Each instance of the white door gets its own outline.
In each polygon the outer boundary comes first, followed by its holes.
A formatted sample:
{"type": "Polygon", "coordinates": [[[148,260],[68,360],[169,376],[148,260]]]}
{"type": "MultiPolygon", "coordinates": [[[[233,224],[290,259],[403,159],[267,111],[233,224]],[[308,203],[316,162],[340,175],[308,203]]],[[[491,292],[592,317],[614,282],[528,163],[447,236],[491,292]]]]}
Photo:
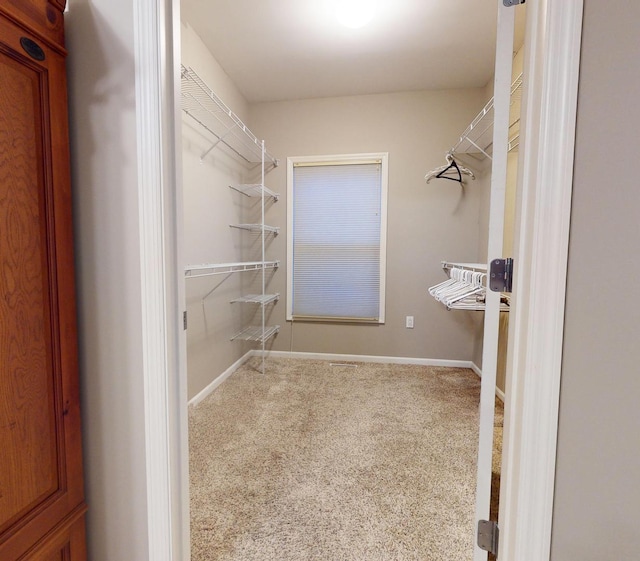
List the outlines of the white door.
{"type": "MultiPolygon", "coordinates": [[[[507,173],[510,101],[515,13],[515,7],[505,7],[502,0],[498,0],[498,23],[494,91],[494,117],[493,146],[488,244],[488,262],[503,257],[504,220],[507,173]]],[[[494,427],[494,416],[500,313],[500,293],[487,290],[484,330],[480,408],[480,422],[477,473],[476,516],[476,530],[480,520],[489,520],[492,473],[492,462],[494,427]]],[[[488,553],[477,545],[477,540],[474,540],[474,561],[486,561],[488,553]]]]}

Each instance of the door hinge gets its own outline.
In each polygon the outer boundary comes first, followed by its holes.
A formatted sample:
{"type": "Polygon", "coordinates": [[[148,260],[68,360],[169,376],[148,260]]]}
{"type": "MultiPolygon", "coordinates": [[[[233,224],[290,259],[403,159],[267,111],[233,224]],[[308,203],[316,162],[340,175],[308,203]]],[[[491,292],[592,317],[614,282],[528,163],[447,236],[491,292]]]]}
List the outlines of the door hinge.
{"type": "Polygon", "coordinates": [[[512,7],[512,6],[524,4],[526,0],[503,0],[503,3],[505,7],[512,7]]]}
{"type": "Polygon", "coordinates": [[[504,259],[493,259],[490,264],[489,287],[493,292],[505,292],[509,293],[512,291],[513,269],[513,258],[508,258],[504,259]]]}
{"type": "Polygon", "coordinates": [[[188,325],[187,316],[187,311],[183,311],[183,330],[187,330],[187,323],[188,325]]]}
{"type": "Polygon", "coordinates": [[[499,534],[499,528],[497,522],[493,521],[481,520],[478,523],[477,545],[482,549],[496,556],[498,552],[499,534]]]}

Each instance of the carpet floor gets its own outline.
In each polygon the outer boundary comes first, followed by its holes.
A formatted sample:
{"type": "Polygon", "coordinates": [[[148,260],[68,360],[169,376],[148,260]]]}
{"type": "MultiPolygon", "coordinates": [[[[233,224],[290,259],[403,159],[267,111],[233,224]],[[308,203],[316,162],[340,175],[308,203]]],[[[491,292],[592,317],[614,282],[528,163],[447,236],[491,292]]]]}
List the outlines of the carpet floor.
{"type": "Polygon", "coordinates": [[[334,365],[324,361],[269,358],[264,376],[258,371],[259,359],[252,359],[196,407],[189,408],[192,561],[470,561],[473,549],[479,390],[479,378],[469,369],[361,363],[334,365]]]}

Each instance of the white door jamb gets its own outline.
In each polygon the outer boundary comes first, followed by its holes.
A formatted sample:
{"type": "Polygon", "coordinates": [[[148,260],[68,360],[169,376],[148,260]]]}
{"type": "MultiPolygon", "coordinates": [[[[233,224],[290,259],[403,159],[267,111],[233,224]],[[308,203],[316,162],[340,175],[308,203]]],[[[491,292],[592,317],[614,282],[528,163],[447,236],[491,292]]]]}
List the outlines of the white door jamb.
{"type": "Polygon", "coordinates": [[[510,319],[500,511],[501,529],[499,559],[506,561],[541,561],[549,559],[551,540],[566,283],[579,71],[583,0],[534,0],[527,4],[527,36],[525,50],[525,75],[519,169],[518,212],[515,253],[514,294],[510,319]]]}

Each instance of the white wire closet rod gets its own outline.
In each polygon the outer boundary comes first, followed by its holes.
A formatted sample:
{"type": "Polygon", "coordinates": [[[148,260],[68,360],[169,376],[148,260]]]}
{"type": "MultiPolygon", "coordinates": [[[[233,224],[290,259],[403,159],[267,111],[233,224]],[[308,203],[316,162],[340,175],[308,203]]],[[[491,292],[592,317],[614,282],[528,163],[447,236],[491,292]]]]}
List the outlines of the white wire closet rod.
{"type": "Polygon", "coordinates": [[[264,185],[260,184],[238,184],[234,185],[229,185],[230,188],[239,192],[246,196],[251,197],[262,197],[264,193],[264,197],[272,198],[276,203],[279,199],[279,194],[272,191],[264,185]]]}
{"type": "MultiPolygon", "coordinates": [[[[202,159],[221,142],[248,163],[262,163],[262,146],[261,142],[242,121],[207,85],[194,70],[183,65],[181,66],[182,109],[192,118],[216,138],[212,146],[201,155],[202,159]]],[[[275,166],[279,163],[277,159],[266,152],[265,158],[275,166]]]]}
{"type": "MultiPolygon", "coordinates": [[[[442,261],[442,266],[450,278],[428,289],[429,293],[449,310],[485,311],[487,265],[483,263],[458,263],[442,261]]],[[[507,294],[501,296],[500,312],[509,312],[510,299],[507,294]]]]}
{"type": "Polygon", "coordinates": [[[443,261],[441,262],[443,269],[447,270],[455,268],[474,271],[481,272],[487,272],[488,268],[486,263],[462,263],[443,261]]]}
{"type": "MultiPolygon", "coordinates": [[[[485,106],[462,134],[456,144],[449,151],[454,154],[468,154],[481,161],[485,159],[492,160],[493,128],[494,114],[493,116],[494,98],[491,98],[485,106]]],[[[520,103],[521,99],[523,77],[522,72],[514,81],[511,86],[511,102],[510,129],[519,124],[520,103]]],[[[509,152],[519,146],[519,132],[513,135],[509,143],[509,152]]]]}
{"type": "Polygon", "coordinates": [[[214,264],[189,265],[185,267],[185,275],[187,279],[192,278],[196,278],[221,274],[227,274],[251,271],[257,271],[267,269],[271,269],[279,267],[279,261],[256,261],[254,262],[220,263],[214,264]]]}
{"type": "Polygon", "coordinates": [[[245,230],[252,232],[256,232],[261,233],[263,232],[267,234],[272,232],[275,236],[279,234],[280,228],[261,224],[230,224],[230,227],[245,230]]]}
{"type": "Polygon", "coordinates": [[[248,294],[237,298],[231,301],[231,303],[245,303],[265,305],[275,302],[280,299],[280,293],[274,294],[248,294]]]}
{"type": "Polygon", "coordinates": [[[251,326],[244,329],[232,337],[231,340],[240,340],[256,342],[263,344],[265,343],[279,332],[280,326],[276,325],[263,328],[251,326]]]}
{"type": "MultiPolygon", "coordinates": [[[[485,311],[486,307],[485,302],[478,300],[474,301],[470,299],[457,302],[449,306],[445,306],[447,310],[485,311]]],[[[509,304],[505,302],[500,302],[500,312],[510,312],[509,304]]]]}

